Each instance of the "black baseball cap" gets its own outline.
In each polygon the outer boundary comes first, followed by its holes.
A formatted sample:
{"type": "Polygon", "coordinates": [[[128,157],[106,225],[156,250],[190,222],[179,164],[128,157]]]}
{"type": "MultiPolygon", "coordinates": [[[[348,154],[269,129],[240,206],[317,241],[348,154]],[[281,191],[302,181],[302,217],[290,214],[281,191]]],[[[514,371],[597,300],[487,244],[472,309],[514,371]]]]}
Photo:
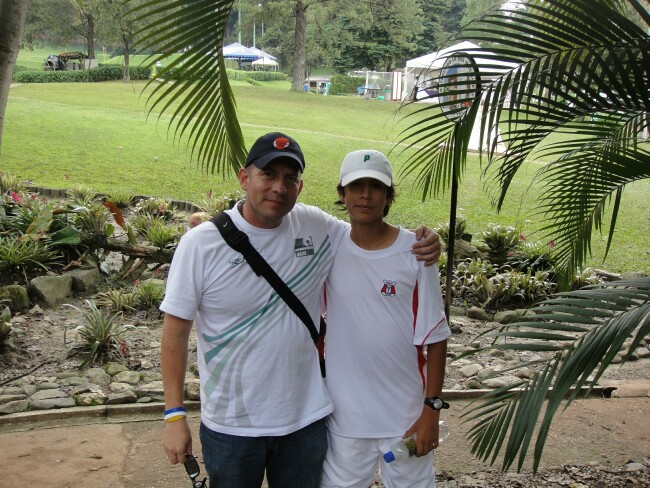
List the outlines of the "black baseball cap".
{"type": "Polygon", "coordinates": [[[293,162],[297,163],[301,172],[303,172],[305,167],[304,156],[298,143],[292,138],[280,132],[273,132],[264,135],[257,139],[251,148],[246,159],[245,166],[252,164],[261,169],[265,168],[269,163],[278,159],[289,159],[293,162]]]}

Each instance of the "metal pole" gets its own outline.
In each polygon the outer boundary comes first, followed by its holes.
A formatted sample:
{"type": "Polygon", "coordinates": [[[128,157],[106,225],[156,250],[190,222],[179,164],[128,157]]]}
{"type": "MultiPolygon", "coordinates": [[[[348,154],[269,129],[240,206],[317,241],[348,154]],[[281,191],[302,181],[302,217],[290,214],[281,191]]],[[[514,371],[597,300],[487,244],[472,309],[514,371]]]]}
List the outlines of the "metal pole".
{"type": "Polygon", "coordinates": [[[454,258],[456,216],[458,191],[458,167],[460,163],[460,147],[458,139],[459,126],[460,122],[456,122],[454,126],[453,143],[452,181],[450,209],[449,234],[447,244],[446,286],[445,291],[445,314],[449,322],[450,309],[452,298],[452,277],[454,266],[454,258]]]}
{"type": "Polygon", "coordinates": [[[238,0],[238,41],[240,45],[241,43],[241,0],[238,0]]]}

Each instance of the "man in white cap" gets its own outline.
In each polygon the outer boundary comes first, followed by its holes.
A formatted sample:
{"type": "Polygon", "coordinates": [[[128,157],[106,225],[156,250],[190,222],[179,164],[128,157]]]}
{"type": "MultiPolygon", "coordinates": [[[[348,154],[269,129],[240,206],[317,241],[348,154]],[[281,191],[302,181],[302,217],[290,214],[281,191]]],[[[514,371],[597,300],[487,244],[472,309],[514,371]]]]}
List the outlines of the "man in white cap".
{"type": "Polygon", "coordinates": [[[438,445],[440,409],[449,407],[441,397],[446,362],[446,341],[450,331],[445,315],[437,266],[426,267],[412,258],[410,250],[417,237],[412,232],[390,224],[384,220],[395,198],[391,166],[384,154],[373,150],[359,150],[347,154],[342,163],[338,191],[340,201],[347,209],[351,225],[342,238],[326,283],[325,296],[327,319],[326,351],[327,365],[326,384],[335,406],[328,420],[328,447],[321,486],[325,488],[366,488],[373,483],[378,460],[383,482],[387,488],[430,488],[436,486],[432,452],[438,445]],[[398,462],[382,457],[398,439],[416,435],[416,456],[398,462]]]}
{"type": "MultiPolygon", "coordinates": [[[[196,324],[198,347],[197,352],[201,385],[201,422],[200,433],[204,461],[211,487],[256,488],[262,485],[265,474],[270,488],[315,488],[319,486],[327,443],[325,421],[333,408],[321,376],[318,355],[307,328],[263,278],[256,275],[241,254],[229,247],[213,223],[205,222],[188,231],[180,241],[170,269],[165,298],[160,308],[165,312],[161,353],[161,364],[165,401],[165,430],[163,444],[171,464],[183,463],[193,454],[192,437],[186,419],[187,411],[183,404],[188,342],[192,324],[196,324]]],[[[245,166],[239,170],[238,178],[247,197],[226,213],[305,306],[315,324],[319,323],[321,291],[340,240],[348,225],[314,207],[295,203],[302,188],[305,160],[300,147],[294,139],[282,133],[269,133],[259,138],[250,149],[245,166]]],[[[418,243],[431,263],[440,254],[436,234],[418,243]]]]}

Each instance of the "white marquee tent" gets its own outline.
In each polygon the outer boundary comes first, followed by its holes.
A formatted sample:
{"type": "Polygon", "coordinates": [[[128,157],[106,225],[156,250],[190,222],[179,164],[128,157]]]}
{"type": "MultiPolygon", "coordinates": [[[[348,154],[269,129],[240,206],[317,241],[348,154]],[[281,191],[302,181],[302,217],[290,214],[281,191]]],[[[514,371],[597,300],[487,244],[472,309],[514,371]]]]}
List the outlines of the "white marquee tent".
{"type": "Polygon", "coordinates": [[[468,41],[463,41],[452,46],[407,61],[405,70],[402,94],[402,99],[410,99],[417,98],[418,91],[429,87],[428,80],[437,76],[444,63],[451,53],[458,52],[467,52],[475,59],[478,64],[484,63],[491,65],[490,72],[494,73],[498,66],[502,66],[504,71],[511,69],[516,66],[516,64],[504,61],[499,61],[491,59],[487,59],[472,55],[471,53],[481,49],[480,46],[468,41]]]}
{"type": "MultiPolygon", "coordinates": [[[[407,61],[403,81],[402,99],[417,100],[425,98],[429,101],[438,101],[432,97],[430,89],[432,88],[430,80],[437,77],[449,55],[455,52],[466,52],[473,57],[479,66],[479,74],[481,71],[480,64],[490,65],[489,71],[491,75],[502,70],[504,73],[518,65],[514,63],[484,58],[472,54],[481,49],[478,45],[468,41],[463,41],[455,45],[407,61]]],[[[479,141],[478,118],[474,128],[469,143],[469,149],[478,150],[479,141]]],[[[506,149],[501,143],[497,147],[497,152],[502,152],[506,149]]]]}

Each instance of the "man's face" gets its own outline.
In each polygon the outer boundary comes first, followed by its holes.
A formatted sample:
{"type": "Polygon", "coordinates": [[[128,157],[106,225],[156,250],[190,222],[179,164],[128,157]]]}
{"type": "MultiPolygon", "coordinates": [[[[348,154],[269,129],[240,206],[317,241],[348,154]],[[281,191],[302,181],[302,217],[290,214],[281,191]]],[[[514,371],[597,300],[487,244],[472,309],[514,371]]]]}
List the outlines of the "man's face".
{"type": "Polygon", "coordinates": [[[296,164],[281,160],[277,160],[270,163],[263,169],[259,169],[253,164],[239,170],[238,177],[242,188],[246,193],[246,201],[244,207],[244,217],[252,225],[262,228],[275,228],[282,222],[283,217],[289,213],[295,204],[298,196],[301,192],[303,183],[301,179],[301,174],[296,164]]]}

